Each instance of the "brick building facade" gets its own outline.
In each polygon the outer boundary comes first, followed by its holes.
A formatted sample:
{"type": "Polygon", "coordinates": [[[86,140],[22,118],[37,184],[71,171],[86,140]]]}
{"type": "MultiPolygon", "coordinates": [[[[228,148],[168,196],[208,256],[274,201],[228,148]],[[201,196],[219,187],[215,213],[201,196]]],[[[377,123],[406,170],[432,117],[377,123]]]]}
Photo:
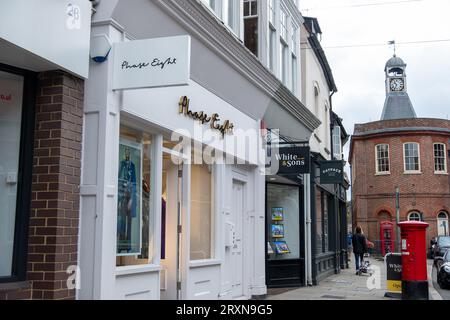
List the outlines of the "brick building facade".
{"type": "MultiPolygon", "coordinates": [[[[427,241],[438,235],[448,235],[450,207],[450,182],[449,173],[450,121],[441,119],[432,119],[418,118],[408,94],[407,88],[406,63],[395,55],[387,61],[385,68],[386,84],[386,98],[380,121],[356,125],[351,143],[349,159],[352,173],[352,196],[353,224],[361,226],[369,239],[377,244],[377,251],[385,253],[386,246],[382,239],[395,237],[397,229],[395,224],[397,219],[397,189],[400,209],[400,221],[411,220],[428,222],[429,226],[427,233],[427,241]],[[381,222],[393,222],[386,232],[381,232],[381,222]]],[[[390,248],[393,251],[393,242],[389,240],[390,248]]]]}
{"type": "Polygon", "coordinates": [[[28,105],[34,115],[34,140],[32,170],[31,197],[28,221],[28,237],[24,234],[19,235],[28,243],[28,252],[26,260],[26,281],[0,284],[0,299],[75,299],[75,289],[68,289],[67,282],[71,274],[67,272],[68,268],[77,264],[79,213],[82,140],[83,114],[84,81],[67,73],[60,71],[38,73],[35,82],[34,105],[28,105]]]}
{"type": "Polygon", "coordinates": [[[427,234],[428,241],[439,234],[438,223],[443,223],[437,216],[446,214],[448,224],[448,218],[450,211],[450,185],[448,153],[450,138],[450,121],[446,120],[412,118],[414,119],[394,119],[356,125],[349,158],[352,168],[352,190],[354,226],[361,225],[367,237],[379,245],[380,237],[380,223],[384,221],[392,221],[395,225],[396,215],[395,187],[399,187],[400,193],[400,221],[413,220],[419,217],[424,221],[430,224],[427,234]],[[405,148],[408,143],[417,143],[419,156],[419,170],[407,170],[405,162],[405,148]],[[388,147],[387,157],[389,162],[383,164],[380,158],[386,158],[386,153],[380,157],[380,149],[383,145],[388,147]],[[437,150],[443,147],[444,153],[444,167],[441,160],[437,160],[437,150]],[[380,164],[385,166],[380,169],[380,164]]]}

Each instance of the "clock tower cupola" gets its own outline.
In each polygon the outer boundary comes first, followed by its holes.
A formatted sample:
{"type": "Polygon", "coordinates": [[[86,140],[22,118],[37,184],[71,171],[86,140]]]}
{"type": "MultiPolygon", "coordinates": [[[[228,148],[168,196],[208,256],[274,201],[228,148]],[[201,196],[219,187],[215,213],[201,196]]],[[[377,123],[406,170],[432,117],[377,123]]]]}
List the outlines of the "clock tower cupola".
{"type": "Polygon", "coordinates": [[[415,118],[417,117],[407,91],[406,63],[394,54],[392,58],[388,60],[385,67],[386,81],[386,99],[381,120],[404,119],[415,118]]]}

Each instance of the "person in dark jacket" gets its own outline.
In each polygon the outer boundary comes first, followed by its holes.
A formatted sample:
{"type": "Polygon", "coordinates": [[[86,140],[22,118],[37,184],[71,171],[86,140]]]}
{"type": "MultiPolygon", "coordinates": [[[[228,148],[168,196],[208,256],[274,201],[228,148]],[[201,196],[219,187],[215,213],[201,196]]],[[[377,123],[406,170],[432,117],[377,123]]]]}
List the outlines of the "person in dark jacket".
{"type": "Polygon", "coordinates": [[[363,260],[364,254],[368,251],[366,238],[364,235],[360,226],[357,226],[354,234],[352,240],[353,251],[355,256],[356,272],[358,275],[360,271],[360,267],[363,260]]]}

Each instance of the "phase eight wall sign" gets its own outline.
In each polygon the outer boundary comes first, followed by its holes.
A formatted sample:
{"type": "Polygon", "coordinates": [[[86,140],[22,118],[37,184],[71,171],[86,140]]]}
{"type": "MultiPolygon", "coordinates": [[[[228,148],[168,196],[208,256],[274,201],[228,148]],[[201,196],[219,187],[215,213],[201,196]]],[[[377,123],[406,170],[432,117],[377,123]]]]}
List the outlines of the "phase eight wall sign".
{"type": "Polygon", "coordinates": [[[188,85],[190,77],[190,64],[191,42],[190,36],[177,36],[173,37],[169,37],[122,42],[114,44],[113,52],[114,56],[113,90],[165,87],[170,86],[188,85]]]}

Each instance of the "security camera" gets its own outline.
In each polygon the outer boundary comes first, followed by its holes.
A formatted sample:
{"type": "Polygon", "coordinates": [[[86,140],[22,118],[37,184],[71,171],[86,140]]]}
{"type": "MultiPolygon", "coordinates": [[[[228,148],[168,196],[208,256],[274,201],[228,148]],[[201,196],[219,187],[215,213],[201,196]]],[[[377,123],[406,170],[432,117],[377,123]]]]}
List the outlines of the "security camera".
{"type": "Polygon", "coordinates": [[[95,35],[91,37],[90,57],[96,62],[101,63],[106,61],[111,50],[112,46],[111,42],[108,37],[104,34],[99,34],[101,35],[95,35]]]}

